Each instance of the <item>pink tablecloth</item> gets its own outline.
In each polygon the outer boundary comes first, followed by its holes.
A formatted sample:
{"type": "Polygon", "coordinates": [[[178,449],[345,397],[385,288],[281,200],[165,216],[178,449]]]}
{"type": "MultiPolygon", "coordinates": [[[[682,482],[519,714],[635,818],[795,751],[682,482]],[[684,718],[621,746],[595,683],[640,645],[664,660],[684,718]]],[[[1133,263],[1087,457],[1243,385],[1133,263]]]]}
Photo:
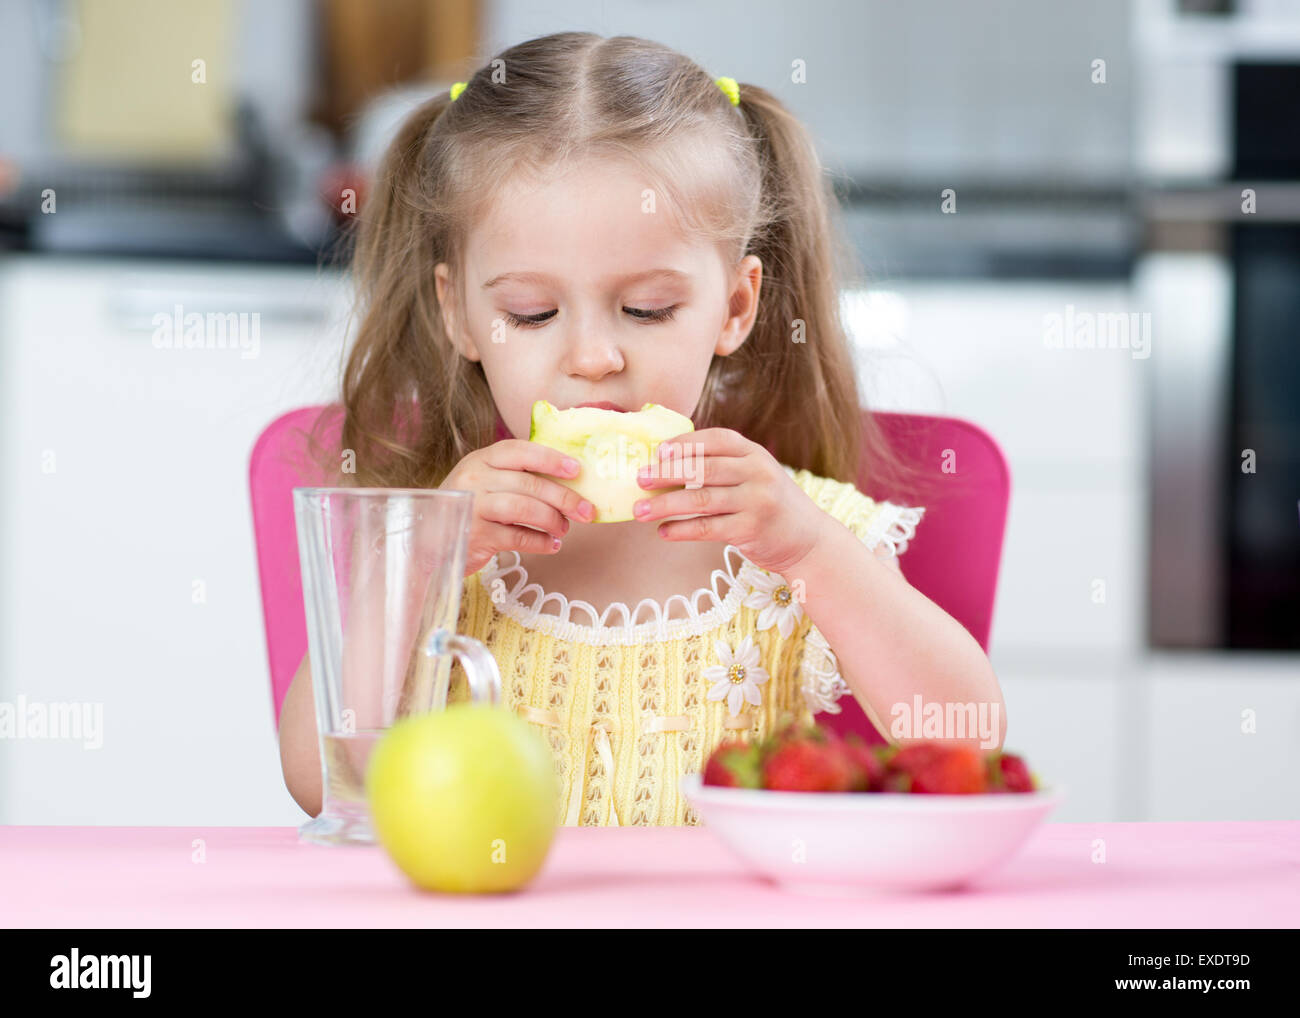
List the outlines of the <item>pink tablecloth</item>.
{"type": "Polygon", "coordinates": [[[832,900],[787,893],[747,874],[707,828],[561,828],[543,870],[529,888],[511,895],[471,897],[425,894],[411,887],[379,848],[304,846],[293,828],[0,827],[0,867],[6,887],[0,898],[0,925],[26,927],[529,927],[790,926],[831,927],[1296,927],[1300,919],[1300,821],[1203,823],[1049,823],[1040,828],[1021,852],[963,892],[832,900]],[[1105,862],[1093,862],[1095,839],[1105,843],[1105,862]]]}

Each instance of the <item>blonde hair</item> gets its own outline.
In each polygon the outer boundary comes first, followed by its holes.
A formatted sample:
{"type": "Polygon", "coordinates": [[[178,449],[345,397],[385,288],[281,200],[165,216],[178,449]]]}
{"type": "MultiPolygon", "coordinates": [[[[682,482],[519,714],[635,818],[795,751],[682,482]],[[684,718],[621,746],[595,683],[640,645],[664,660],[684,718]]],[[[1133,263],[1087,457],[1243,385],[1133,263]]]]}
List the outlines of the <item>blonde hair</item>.
{"type": "Polygon", "coordinates": [[[323,443],[324,414],[312,446],[340,485],[434,488],[465,455],[497,440],[498,415],[481,365],[460,356],[445,333],[434,283],[434,266],[447,261],[463,304],[462,258],[468,233],[505,182],[522,171],[536,174],[589,157],[612,156],[632,160],[683,228],[718,245],[733,268],[748,253],[761,258],[763,271],[757,318],[746,341],[731,356],[714,356],[694,419],[696,428],[727,427],[766,447],[779,462],[852,484],[864,462],[894,462],[869,416],[865,428],[853,361],[840,313],[840,288],[857,264],[832,211],[837,205],[808,133],[782,102],[758,85],[739,83],[739,105],[734,107],[709,72],[667,46],[636,37],[565,32],[520,42],[474,73],[454,103],[443,93],[413,110],[388,148],[356,225],[353,265],[360,324],[341,379],[341,441],[323,443]],[[355,451],[355,473],[338,474],[340,450],[355,451]],[[494,81],[494,67],[504,68],[504,80],[494,81]]]}

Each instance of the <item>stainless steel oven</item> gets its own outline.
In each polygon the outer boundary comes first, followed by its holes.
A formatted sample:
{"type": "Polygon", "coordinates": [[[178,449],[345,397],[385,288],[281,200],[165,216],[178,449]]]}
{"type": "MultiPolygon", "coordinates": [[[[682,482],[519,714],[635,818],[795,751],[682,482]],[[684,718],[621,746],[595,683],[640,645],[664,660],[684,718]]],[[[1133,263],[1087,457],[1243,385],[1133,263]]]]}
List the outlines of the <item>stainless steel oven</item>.
{"type": "Polygon", "coordinates": [[[1300,5],[1216,3],[1190,17],[1175,4],[1145,4],[1146,13],[1161,7],[1167,16],[1163,29],[1145,26],[1148,87],[1140,91],[1139,116],[1153,122],[1188,124],[1181,140],[1168,133],[1138,160],[1147,240],[1136,280],[1139,298],[1152,311],[1156,329],[1150,368],[1149,641],[1155,647],[1300,650],[1300,130],[1300,5]]]}

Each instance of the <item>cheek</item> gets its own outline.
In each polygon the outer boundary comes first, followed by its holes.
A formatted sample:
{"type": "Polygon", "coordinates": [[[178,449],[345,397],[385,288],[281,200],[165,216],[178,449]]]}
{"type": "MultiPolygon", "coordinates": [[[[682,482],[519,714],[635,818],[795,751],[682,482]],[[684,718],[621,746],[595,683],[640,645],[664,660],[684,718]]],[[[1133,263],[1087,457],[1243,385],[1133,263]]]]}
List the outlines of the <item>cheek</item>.
{"type": "Polygon", "coordinates": [[[498,411],[510,432],[516,437],[527,438],[533,399],[546,398],[544,390],[549,376],[546,366],[537,362],[537,353],[525,349],[526,345],[516,332],[506,332],[506,342],[492,343],[490,336],[479,345],[481,364],[498,411]]]}
{"type": "Polygon", "coordinates": [[[697,335],[694,339],[684,337],[681,341],[667,342],[657,347],[653,355],[642,359],[640,375],[646,391],[658,397],[657,401],[687,416],[693,416],[702,395],[712,357],[713,345],[702,344],[697,335]]]}

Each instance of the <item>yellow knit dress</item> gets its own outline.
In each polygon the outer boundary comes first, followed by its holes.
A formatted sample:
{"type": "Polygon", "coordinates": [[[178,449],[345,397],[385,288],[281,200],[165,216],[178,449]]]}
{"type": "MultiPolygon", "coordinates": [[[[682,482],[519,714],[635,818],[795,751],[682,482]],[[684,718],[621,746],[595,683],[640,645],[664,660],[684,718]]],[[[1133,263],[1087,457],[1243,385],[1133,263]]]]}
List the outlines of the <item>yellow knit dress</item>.
{"type": "MultiPolygon", "coordinates": [[[[456,631],[480,640],[496,658],[502,677],[502,704],[539,727],[552,747],[561,784],[560,823],[566,825],[696,825],[699,817],[679,791],[680,776],[700,771],[715,745],[742,732],[761,739],[786,714],[807,722],[817,712],[839,713],[838,698],[848,692],[830,648],[802,608],[798,586],[757,567],[728,544],[708,586],[688,598],[674,594],[665,605],[646,598],[633,613],[622,602],[609,606],[603,619],[592,605],[531,585],[515,551],[497,555],[466,581],[456,631]],[[686,618],[666,618],[677,600],[682,602],[686,618]]],[[[817,504],[874,549],[881,543],[895,555],[905,550],[925,509],[872,501],[852,485],[786,466],[786,471],[817,504]]],[[[464,671],[453,666],[449,703],[469,699],[464,671]]]]}

